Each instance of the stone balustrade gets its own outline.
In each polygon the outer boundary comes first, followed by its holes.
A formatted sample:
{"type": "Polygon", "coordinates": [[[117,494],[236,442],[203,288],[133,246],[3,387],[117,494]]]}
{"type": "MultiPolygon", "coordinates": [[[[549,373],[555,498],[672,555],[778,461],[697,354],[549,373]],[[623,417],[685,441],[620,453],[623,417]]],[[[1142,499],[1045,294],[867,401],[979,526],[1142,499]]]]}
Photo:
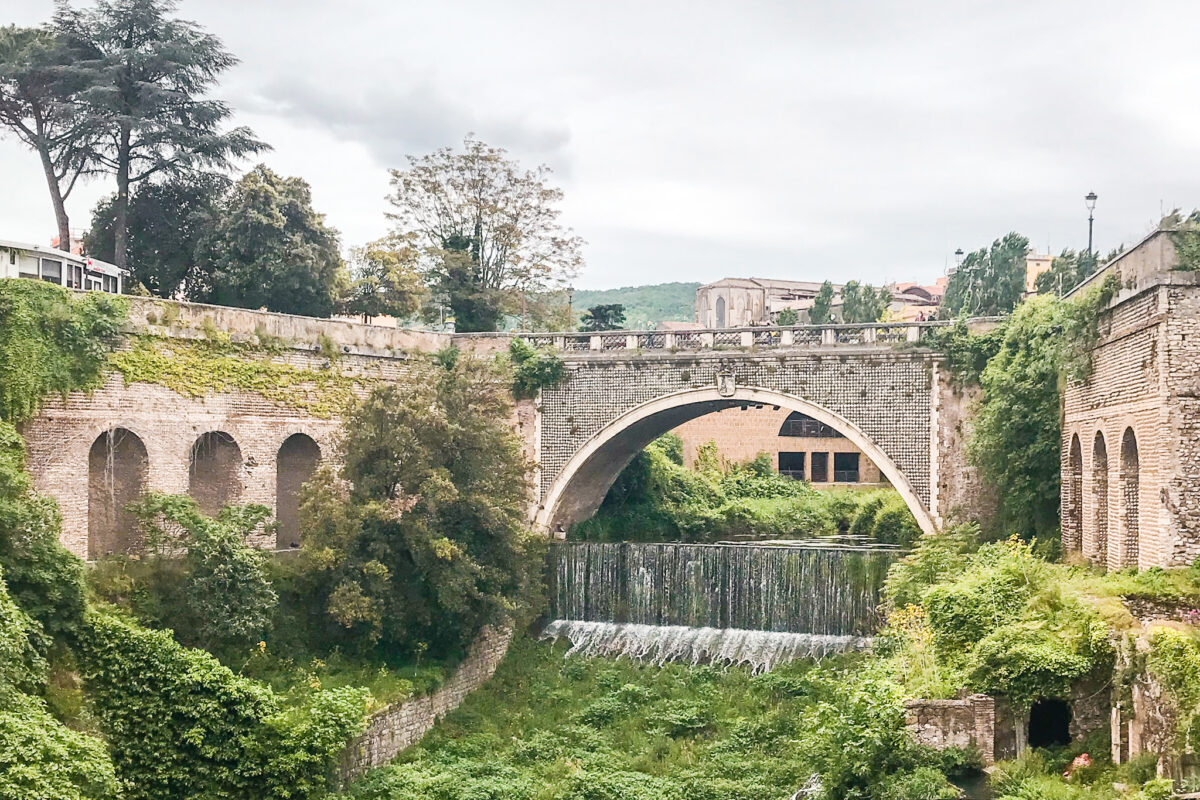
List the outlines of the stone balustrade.
{"type": "Polygon", "coordinates": [[[521,337],[535,346],[569,354],[583,355],[616,351],[669,351],[804,349],[808,348],[892,346],[905,343],[918,344],[934,330],[952,324],[948,321],[779,326],[667,331],[541,332],[514,332],[453,335],[455,343],[477,349],[485,342],[493,347],[521,337]]]}

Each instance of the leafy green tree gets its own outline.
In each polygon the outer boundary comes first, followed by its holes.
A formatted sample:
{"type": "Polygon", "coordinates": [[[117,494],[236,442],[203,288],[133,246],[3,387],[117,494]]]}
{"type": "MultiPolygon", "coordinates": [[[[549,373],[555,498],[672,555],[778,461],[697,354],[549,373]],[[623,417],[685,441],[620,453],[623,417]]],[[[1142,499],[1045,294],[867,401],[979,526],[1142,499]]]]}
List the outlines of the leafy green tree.
{"type": "Polygon", "coordinates": [[[365,322],[376,316],[386,315],[402,319],[413,315],[419,310],[426,293],[418,268],[419,252],[405,239],[392,235],[369,243],[352,251],[352,279],[344,305],[345,312],[362,316],[365,322]]]}
{"type": "Polygon", "coordinates": [[[553,385],[563,378],[565,371],[563,363],[553,351],[538,349],[524,339],[516,338],[511,341],[509,349],[509,358],[513,371],[513,393],[515,398],[525,398],[534,397],[541,388],[553,385]]]}
{"type": "Polygon", "coordinates": [[[64,41],[47,29],[8,27],[0,28],[0,127],[5,128],[38,154],[54,208],[60,246],[69,250],[70,235],[68,214],[64,205],[79,180],[95,169],[97,131],[74,97],[80,85],[79,77],[70,75],[66,67],[74,60],[64,41]]]}
{"type": "MultiPolygon", "coordinates": [[[[211,295],[213,284],[209,261],[201,259],[201,246],[216,220],[230,181],[223,176],[206,173],[162,181],[145,182],[133,192],[128,209],[128,259],[131,278],[157,297],[202,300],[211,295]]],[[[85,252],[102,260],[115,261],[115,195],[100,201],[93,211],[91,228],[84,238],[85,252]]]]}
{"type": "Polygon", "coordinates": [[[481,625],[509,619],[529,588],[530,541],[526,525],[526,467],[519,440],[506,424],[511,408],[507,383],[494,363],[460,355],[442,358],[440,364],[415,364],[406,384],[378,387],[347,420],[343,448],[344,482],[324,469],[310,482],[302,507],[302,578],[312,584],[310,594],[330,624],[329,638],[344,647],[367,648],[377,645],[383,653],[419,654],[427,647],[434,656],[464,648],[481,625]]]}
{"type": "Polygon", "coordinates": [[[1024,292],[1026,277],[1026,257],[1029,251],[1029,239],[1013,232],[993,242],[990,248],[976,250],[967,255],[958,269],[949,279],[943,305],[952,315],[989,316],[1008,314],[1018,305],[1024,292]]]}
{"type": "Polygon", "coordinates": [[[796,325],[799,320],[797,309],[787,308],[780,311],[775,322],[781,326],[789,326],[796,325]]]}
{"type": "Polygon", "coordinates": [[[208,302],[250,308],[264,307],[272,311],[323,317],[331,316],[345,283],[345,270],[339,251],[337,234],[312,207],[310,186],[303,179],[282,177],[260,164],[238,181],[220,209],[219,215],[202,246],[213,275],[208,302]]]}
{"type": "Polygon", "coordinates": [[[545,165],[526,171],[502,149],[491,147],[468,134],[460,152],[448,147],[420,157],[410,156],[408,170],[391,170],[393,218],[399,234],[415,236],[426,248],[425,277],[434,293],[447,297],[459,331],[496,330],[505,312],[519,313],[519,297],[561,284],[577,271],[582,262],[580,239],[558,223],[562,191],[548,183],[549,170],[545,165]]]}
{"type": "Polygon", "coordinates": [[[624,306],[620,304],[603,304],[593,306],[585,311],[582,316],[580,329],[584,331],[597,331],[618,330],[622,328],[625,322],[624,306]]]}
{"type": "Polygon", "coordinates": [[[172,604],[177,611],[167,621],[185,643],[217,650],[257,642],[268,628],[277,598],[267,573],[267,555],[261,550],[250,546],[245,542],[270,516],[270,509],[260,505],[226,507],[214,518],[204,515],[191,497],[151,493],[131,508],[139,521],[147,548],[160,563],[177,560],[182,552],[182,584],[165,588],[173,597],[163,598],[164,604],[172,604]]]}
{"type": "Polygon", "coordinates": [[[809,310],[809,322],[815,325],[824,325],[832,321],[832,308],[834,296],[833,286],[829,281],[825,281],[820,288],[809,310]]]}
{"type": "Polygon", "coordinates": [[[875,288],[868,285],[864,285],[852,280],[846,283],[842,291],[843,305],[842,322],[851,323],[862,323],[875,322],[881,319],[891,300],[891,292],[885,287],[875,288]]]}
{"type": "Polygon", "coordinates": [[[222,130],[232,112],[226,104],[209,96],[219,75],[238,62],[217,39],[195,23],[171,17],[176,0],[100,0],[94,8],[83,10],[60,4],[54,17],[54,29],[77,53],[67,74],[81,85],[73,96],[83,107],[87,125],[101,136],[97,151],[100,165],[115,176],[118,189],[113,203],[114,261],[119,266],[128,266],[129,197],[136,186],[144,181],[190,174],[198,170],[222,170],[234,160],[267,149],[246,127],[222,130]]]}

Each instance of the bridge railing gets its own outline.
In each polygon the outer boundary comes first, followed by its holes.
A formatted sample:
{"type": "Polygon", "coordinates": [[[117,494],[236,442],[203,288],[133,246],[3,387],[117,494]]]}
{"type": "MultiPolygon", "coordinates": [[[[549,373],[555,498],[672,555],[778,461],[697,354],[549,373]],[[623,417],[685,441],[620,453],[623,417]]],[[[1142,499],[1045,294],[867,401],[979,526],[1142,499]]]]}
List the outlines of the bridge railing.
{"type": "Polygon", "coordinates": [[[456,339],[504,339],[521,338],[536,346],[566,353],[600,353],[616,351],[673,351],[786,349],[821,348],[847,346],[892,346],[904,343],[918,344],[929,337],[933,330],[953,324],[948,321],[747,327],[716,329],[695,329],[668,331],[540,332],[515,332],[454,335],[456,339]]]}

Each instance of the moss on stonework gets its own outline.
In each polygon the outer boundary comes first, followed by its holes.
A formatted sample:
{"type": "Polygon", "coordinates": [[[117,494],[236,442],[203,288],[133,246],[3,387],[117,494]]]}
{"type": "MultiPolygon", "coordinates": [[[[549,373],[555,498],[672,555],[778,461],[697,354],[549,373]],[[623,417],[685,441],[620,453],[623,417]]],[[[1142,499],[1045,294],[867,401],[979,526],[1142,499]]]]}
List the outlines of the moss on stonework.
{"type": "Polygon", "coordinates": [[[129,349],[112,354],[110,361],[112,368],[121,374],[126,385],[139,382],[159,384],[187,397],[199,397],[222,392],[241,391],[257,393],[266,399],[317,417],[328,418],[341,414],[353,404],[359,393],[366,390],[374,381],[367,376],[351,376],[334,369],[310,369],[270,360],[270,350],[221,338],[193,340],[143,335],[131,337],[129,349]]]}

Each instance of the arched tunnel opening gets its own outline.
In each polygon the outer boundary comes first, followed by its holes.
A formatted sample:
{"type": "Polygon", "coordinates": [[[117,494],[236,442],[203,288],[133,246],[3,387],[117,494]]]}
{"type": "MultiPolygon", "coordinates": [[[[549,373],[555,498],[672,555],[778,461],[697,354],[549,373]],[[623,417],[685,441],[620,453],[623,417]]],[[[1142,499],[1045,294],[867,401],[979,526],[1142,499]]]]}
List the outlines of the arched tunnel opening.
{"type": "Polygon", "coordinates": [[[1045,698],[1035,702],[1030,709],[1028,729],[1028,745],[1034,748],[1051,748],[1067,746],[1071,741],[1070,726],[1072,718],[1072,712],[1068,702],[1058,698],[1045,698]]]}

